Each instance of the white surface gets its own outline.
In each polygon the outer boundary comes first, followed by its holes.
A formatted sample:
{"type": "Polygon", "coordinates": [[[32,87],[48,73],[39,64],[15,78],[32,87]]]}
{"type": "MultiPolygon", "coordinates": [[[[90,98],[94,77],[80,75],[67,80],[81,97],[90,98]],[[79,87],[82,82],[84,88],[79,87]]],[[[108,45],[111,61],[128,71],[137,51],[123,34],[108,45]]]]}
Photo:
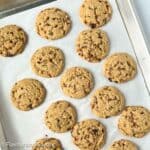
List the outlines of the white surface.
{"type": "Polygon", "coordinates": [[[149,23],[150,17],[150,8],[149,10],[150,6],[150,0],[134,0],[135,5],[136,9],[137,12],[140,18],[141,22],[143,26],[144,31],[147,38],[148,43],[149,45],[147,46],[150,46],[150,27],[149,23]]]}
{"type": "MultiPolygon", "coordinates": [[[[1,90],[0,109],[2,113],[5,131],[5,133],[9,142],[26,144],[30,144],[35,142],[39,138],[41,138],[47,135],[50,137],[55,137],[60,139],[63,145],[65,150],[74,150],[77,148],[72,144],[70,132],[60,134],[54,133],[48,130],[44,124],[43,117],[44,113],[47,108],[52,102],[60,99],[64,99],[69,101],[74,104],[77,110],[78,114],[78,121],[88,118],[95,118],[102,122],[106,126],[107,130],[107,138],[105,146],[104,145],[103,150],[106,150],[111,143],[115,140],[122,138],[127,138],[132,140],[140,146],[140,150],[146,150],[149,145],[150,138],[150,134],[146,135],[143,139],[138,139],[126,137],[120,134],[117,128],[117,121],[118,117],[114,117],[107,119],[100,119],[92,115],[90,108],[90,94],[85,98],[81,100],[75,100],[63,95],[59,85],[60,76],[56,78],[51,79],[47,79],[39,77],[32,73],[30,65],[30,59],[35,50],[40,47],[47,45],[57,46],[62,49],[65,55],[66,64],[65,69],[74,66],[82,66],[88,68],[93,74],[95,78],[95,85],[94,90],[104,85],[114,85],[118,87],[124,94],[126,98],[126,105],[142,105],[150,109],[149,97],[146,89],[144,83],[142,76],[138,68],[138,74],[135,79],[127,83],[123,84],[119,84],[111,83],[103,77],[102,72],[102,67],[103,61],[99,63],[93,64],[87,62],[83,60],[76,54],[75,49],[74,43],[77,36],[80,31],[87,28],[80,22],[78,13],[80,4],[83,0],[74,1],[74,4],[72,6],[72,1],[68,0],[61,0],[61,1],[48,4],[21,13],[16,15],[5,18],[0,21],[1,26],[8,24],[17,24],[21,26],[26,31],[29,36],[29,41],[27,46],[25,50],[22,54],[12,58],[5,58],[1,57],[0,62],[0,77],[1,81],[0,88],[1,90]],[[36,34],[34,27],[34,23],[36,15],[43,9],[51,6],[55,6],[67,11],[71,17],[73,24],[71,32],[64,38],[59,40],[53,41],[48,41],[41,38],[36,34]],[[12,106],[10,99],[10,91],[13,84],[17,81],[26,77],[35,78],[41,81],[45,86],[47,90],[47,96],[45,102],[39,107],[31,111],[27,112],[23,112],[18,110],[12,106]]],[[[130,53],[133,57],[134,54],[129,40],[122,22],[114,0],[110,0],[113,7],[113,16],[111,21],[105,26],[103,28],[108,34],[110,38],[111,44],[110,54],[115,52],[124,51],[130,53]]],[[[21,150],[24,148],[19,148],[21,150]]]]}

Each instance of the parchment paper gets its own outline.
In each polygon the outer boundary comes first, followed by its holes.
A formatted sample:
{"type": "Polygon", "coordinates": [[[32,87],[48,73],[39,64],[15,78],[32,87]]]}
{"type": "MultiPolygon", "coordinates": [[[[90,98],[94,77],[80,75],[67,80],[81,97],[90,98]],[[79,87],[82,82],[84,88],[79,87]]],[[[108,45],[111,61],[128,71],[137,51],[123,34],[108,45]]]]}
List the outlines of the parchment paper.
{"type": "MultiPolygon", "coordinates": [[[[54,133],[47,129],[44,123],[43,119],[45,111],[52,102],[59,100],[66,100],[72,103],[76,107],[78,114],[78,122],[87,118],[95,118],[102,122],[107,128],[107,138],[103,150],[107,150],[108,146],[115,140],[122,138],[126,138],[131,140],[138,144],[141,150],[148,150],[150,145],[150,134],[146,135],[144,138],[138,139],[126,137],[119,133],[117,127],[117,123],[118,117],[112,117],[108,119],[102,119],[98,118],[91,113],[90,106],[90,99],[91,93],[96,89],[102,86],[107,85],[114,85],[120,89],[124,94],[126,98],[126,105],[141,105],[146,107],[150,109],[150,99],[146,88],[144,82],[142,75],[138,67],[138,74],[135,79],[129,82],[123,84],[119,84],[111,83],[102,75],[102,65],[104,61],[102,61],[99,63],[89,63],[83,60],[76,54],[75,49],[75,41],[80,31],[89,28],[80,22],[79,15],[79,8],[83,0],[58,0],[58,1],[34,8],[23,12],[0,20],[0,27],[9,24],[16,24],[20,26],[27,32],[28,36],[28,43],[23,53],[15,57],[9,58],[0,57],[0,104],[1,120],[3,123],[3,127],[8,141],[14,143],[26,144],[30,144],[34,143],[38,139],[43,137],[46,135],[60,139],[62,143],[65,150],[74,150],[78,148],[72,143],[70,132],[59,134],[54,133]],[[59,83],[61,75],[58,77],[50,79],[43,78],[36,75],[31,71],[30,60],[33,53],[39,48],[47,45],[57,46],[62,49],[65,55],[65,69],[74,66],[81,66],[85,67],[90,70],[93,74],[95,78],[95,86],[93,90],[89,95],[81,100],[72,99],[64,95],[60,88],[59,83]],[[43,39],[36,34],[35,29],[35,18],[40,11],[49,7],[58,7],[68,12],[71,17],[73,24],[71,32],[67,36],[62,39],[54,41],[50,41],[43,39]],[[47,96],[45,102],[39,107],[33,110],[27,112],[23,112],[18,110],[12,106],[10,98],[10,91],[13,84],[17,81],[27,77],[38,79],[43,83],[47,90],[47,96]]],[[[108,33],[110,40],[110,54],[117,52],[127,52],[134,57],[134,53],[116,5],[115,0],[109,0],[113,8],[113,15],[111,21],[106,25],[101,28],[108,33]]],[[[26,149],[24,148],[18,147],[19,150],[26,149]]],[[[13,148],[16,150],[18,148],[13,148]]]]}

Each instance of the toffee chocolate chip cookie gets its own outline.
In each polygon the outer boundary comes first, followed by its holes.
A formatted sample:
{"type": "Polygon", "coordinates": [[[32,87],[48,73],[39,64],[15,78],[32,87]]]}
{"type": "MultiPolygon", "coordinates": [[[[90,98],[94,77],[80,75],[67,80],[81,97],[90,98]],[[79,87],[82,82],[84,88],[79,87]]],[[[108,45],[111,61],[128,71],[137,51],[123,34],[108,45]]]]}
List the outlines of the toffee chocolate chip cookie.
{"type": "Polygon", "coordinates": [[[63,75],[61,79],[61,87],[64,93],[65,94],[73,98],[75,98],[79,99],[84,97],[88,94],[89,94],[93,87],[94,83],[92,74],[87,70],[85,68],[79,67],[73,67],[69,69],[63,74],[63,75]]]}
{"type": "Polygon", "coordinates": [[[35,144],[33,145],[32,150],[63,150],[63,149],[59,140],[55,138],[45,138],[37,140],[35,144]]]}
{"type": "Polygon", "coordinates": [[[47,127],[51,130],[55,132],[60,132],[58,133],[66,132],[72,129],[76,122],[77,118],[76,110],[75,109],[69,102],[65,101],[58,101],[56,102],[51,104],[47,111],[46,110],[45,117],[45,123],[47,127]]]}
{"type": "Polygon", "coordinates": [[[104,118],[107,118],[115,115],[122,111],[124,107],[124,99],[125,99],[123,95],[116,87],[110,86],[105,86],[95,91],[91,98],[91,107],[92,111],[96,116],[104,118]]]}
{"type": "Polygon", "coordinates": [[[111,146],[109,149],[110,150],[138,150],[137,146],[132,142],[128,140],[124,139],[120,139],[122,140],[115,141],[111,146]]]}
{"type": "Polygon", "coordinates": [[[49,40],[55,40],[63,37],[70,31],[71,27],[71,20],[68,14],[64,11],[58,8],[48,8],[46,9],[41,11],[37,17],[36,20],[36,30],[37,32],[40,36],[49,40]]]}
{"type": "Polygon", "coordinates": [[[50,78],[51,77],[55,77],[59,75],[62,71],[64,66],[64,56],[62,51],[58,48],[50,46],[45,46],[47,47],[43,47],[37,50],[33,55],[31,60],[31,64],[33,72],[34,72],[38,75],[44,77],[50,78]]]}
{"type": "Polygon", "coordinates": [[[112,55],[107,58],[104,64],[103,69],[104,76],[108,78],[109,80],[113,82],[120,83],[126,82],[134,78],[137,72],[137,68],[136,64],[134,60],[129,54],[125,53],[116,53],[112,55]]]}
{"type": "Polygon", "coordinates": [[[118,123],[118,127],[121,133],[123,133],[125,135],[134,137],[139,138],[143,137],[146,133],[150,132],[150,111],[147,109],[141,106],[128,106],[122,113],[119,119],[118,123]]]}
{"type": "Polygon", "coordinates": [[[110,5],[107,0],[84,0],[84,1],[80,8],[80,17],[83,23],[84,23],[92,28],[96,28],[100,27],[104,25],[111,19],[112,13],[112,9],[110,5]]]}
{"type": "Polygon", "coordinates": [[[21,28],[19,26],[13,25],[7,25],[5,26],[0,28],[0,55],[7,57],[14,56],[21,53],[24,49],[25,45],[27,41],[27,37],[25,31],[21,28]]]}
{"type": "Polygon", "coordinates": [[[105,127],[98,121],[94,119],[87,119],[89,120],[85,120],[76,124],[73,128],[72,132],[72,136],[74,144],[80,148],[78,149],[87,150],[99,150],[103,145],[105,141],[105,133],[106,135],[105,127]]]}
{"type": "Polygon", "coordinates": [[[95,63],[100,61],[101,60],[108,54],[109,50],[109,42],[107,34],[103,31],[99,29],[93,29],[89,30],[89,29],[81,32],[78,37],[76,43],[76,50],[79,56],[80,56],[86,60],[90,62],[91,62],[95,63]]]}
{"type": "Polygon", "coordinates": [[[11,98],[14,105],[14,106],[20,110],[24,111],[28,111],[40,105],[44,100],[46,95],[46,91],[42,83],[37,80],[33,79],[24,79],[15,83],[11,91],[11,98]]]}

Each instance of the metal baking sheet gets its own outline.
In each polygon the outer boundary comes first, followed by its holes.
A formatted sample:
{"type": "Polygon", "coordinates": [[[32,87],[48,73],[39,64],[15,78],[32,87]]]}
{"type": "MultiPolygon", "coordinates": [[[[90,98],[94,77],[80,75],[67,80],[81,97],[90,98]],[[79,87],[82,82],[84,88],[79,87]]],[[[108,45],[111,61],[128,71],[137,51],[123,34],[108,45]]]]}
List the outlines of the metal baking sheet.
{"type": "Polygon", "coordinates": [[[39,5],[50,2],[55,1],[53,0],[0,0],[0,18],[6,17],[6,16],[14,14],[22,11],[28,9],[30,9],[39,5]]]}
{"type": "Polygon", "coordinates": [[[134,50],[136,56],[140,65],[143,76],[145,80],[145,84],[149,92],[150,92],[150,76],[149,78],[150,70],[150,66],[149,68],[150,60],[150,51],[147,45],[147,40],[145,35],[141,24],[134,5],[134,0],[128,0],[124,1],[120,0],[116,0],[121,15],[128,34],[134,50]]]}
{"type": "MultiPolygon", "coordinates": [[[[75,1],[73,6],[71,0],[61,0],[34,8],[8,17],[0,20],[0,26],[8,24],[15,23],[22,27],[27,33],[29,37],[29,41],[25,51],[21,55],[11,58],[0,58],[0,77],[1,81],[0,88],[0,112],[1,110],[0,117],[2,124],[2,131],[0,127],[0,143],[4,143],[5,140],[11,144],[16,143],[29,146],[37,139],[45,136],[45,134],[58,138],[62,141],[65,150],[75,150],[76,148],[72,143],[70,133],[61,134],[53,133],[46,128],[43,122],[43,113],[51,103],[59,99],[64,99],[70,101],[77,108],[78,114],[78,120],[80,121],[86,118],[95,118],[101,121],[107,128],[107,132],[110,136],[107,136],[107,141],[102,150],[106,150],[113,141],[124,137],[125,138],[130,139],[139,145],[140,150],[146,150],[150,140],[150,134],[141,139],[138,139],[126,137],[119,133],[116,126],[117,117],[113,117],[109,119],[99,119],[92,114],[89,108],[89,103],[90,95],[80,101],[77,101],[68,97],[64,96],[59,86],[60,77],[56,78],[53,80],[41,78],[32,73],[29,63],[33,52],[38,48],[47,45],[54,45],[60,47],[64,51],[66,58],[66,64],[65,69],[72,66],[79,65],[88,68],[95,75],[95,89],[96,89],[104,85],[115,85],[126,95],[126,105],[142,105],[150,109],[148,87],[148,75],[145,69],[143,62],[144,59],[139,56],[139,51],[142,52],[141,57],[144,53],[146,60],[149,60],[149,56],[143,34],[137,34],[142,32],[136,17],[131,1],[127,0],[126,2],[121,0],[110,0],[113,7],[113,16],[111,21],[105,26],[101,28],[109,34],[111,45],[110,54],[116,52],[125,51],[131,54],[137,61],[139,63],[138,68],[138,74],[134,80],[124,84],[119,84],[111,83],[104,78],[101,72],[103,61],[97,64],[92,64],[85,61],[76,55],[74,44],[76,38],[79,32],[87,28],[86,26],[82,24],[79,20],[78,12],[79,6],[82,2],[82,0],[75,1]],[[73,22],[72,30],[65,38],[54,41],[48,41],[41,38],[36,34],[34,27],[35,16],[43,9],[51,6],[55,6],[67,11],[71,17],[73,22]],[[30,112],[22,112],[14,108],[11,104],[9,94],[12,84],[23,77],[32,77],[41,81],[48,90],[48,94],[44,104],[30,112]],[[129,29],[135,27],[134,31],[143,43],[137,47],[136,46],[136,42],[140,42],[132,38],[132,33],[129,29]],[[133,26],[129,26],[131,22],[133,26]],[[124,11],[124,4],[126,9],[124,11]],[[128,11],[128,14],[124,13],[128,11]],[[25,15],[27,19],[24,19],[25,15]],[[130,15],[130,21],[128,19],[130,15]],[[4,138],[3,134],[4,132],[5,138],[4,138]]],[[[32,148],[18,147],[20,148],[10,147],[10,150],[19,150],[30,149],[32,148]]],[[[3,147],[2,150],[6,148],[3,147]]]]}

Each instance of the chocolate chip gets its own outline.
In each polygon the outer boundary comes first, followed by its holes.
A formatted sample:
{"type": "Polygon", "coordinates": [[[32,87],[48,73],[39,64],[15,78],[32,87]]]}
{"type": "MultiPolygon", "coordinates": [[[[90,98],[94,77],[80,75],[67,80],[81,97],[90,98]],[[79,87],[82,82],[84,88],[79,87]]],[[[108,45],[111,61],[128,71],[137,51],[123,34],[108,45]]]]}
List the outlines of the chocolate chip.
{"type": "Polygon", "coordinates": [[[97,135],[98,131],[98,129],[94,129],[92,130],[95,135],[97,135]]]}
{"type": "Polygon", "coordinates": [[[107,79],[111,82],[112,82],[112,79],[110,78],[107,79]]]}
{"type": "Polygon", "coordinates": [[[91,29],[92,28],[95,28],[96,26],[96,24],[90,24],[91,29]]]}

